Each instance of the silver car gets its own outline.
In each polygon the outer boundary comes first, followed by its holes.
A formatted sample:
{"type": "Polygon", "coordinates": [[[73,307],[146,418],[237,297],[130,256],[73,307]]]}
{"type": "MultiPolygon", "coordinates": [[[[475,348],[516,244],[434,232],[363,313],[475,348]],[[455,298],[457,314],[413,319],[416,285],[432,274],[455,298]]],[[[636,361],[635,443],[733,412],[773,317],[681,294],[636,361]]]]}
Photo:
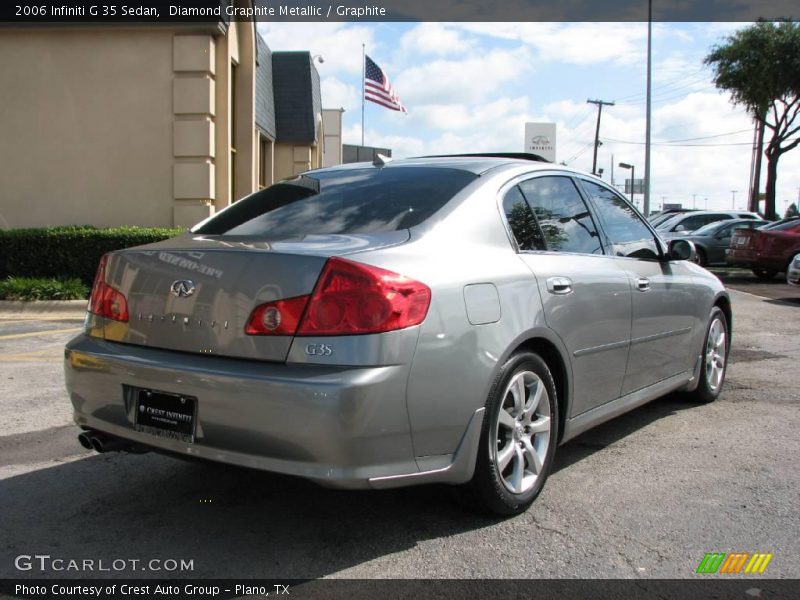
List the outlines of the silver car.
{"type": "Polygon", "coordinates": [[[456,485],[485,509],[506,515],[522,512],[540,492],[552,467],[556,447],[593,426],[670,392],[681,390],[700,403],[714,400],[722,390],[731,336],[731,304],[720,280],[692,262],[692,243],[680,239],[666,245],[624,197],[597,178],[564,167],[514,156],[466,155],[361,163],[308,172],[244,198],[178,238],[105,255],[99,266],[84,332],[69,343],[65,353],[66,382],[83,446],[99,450],[154,450],[299,476],[340,488],[386,488],[436,482],[456,485]]]}

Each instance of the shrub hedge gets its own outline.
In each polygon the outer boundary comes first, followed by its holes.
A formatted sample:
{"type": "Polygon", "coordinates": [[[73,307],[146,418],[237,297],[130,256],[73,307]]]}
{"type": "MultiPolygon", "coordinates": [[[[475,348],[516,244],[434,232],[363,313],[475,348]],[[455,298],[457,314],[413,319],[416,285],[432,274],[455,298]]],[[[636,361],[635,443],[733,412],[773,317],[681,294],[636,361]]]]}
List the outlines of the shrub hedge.
{"type": "Polygon", "coordinates": [[[76,278],[62,279],[10,277],[4,280],[0,280],[0,300],[18,300],[25,301],[48,300],[77,300],[87,298],[90,292],[89,287],[76,278]]]}
{"type": "Polygon", "coordinates": [[[163,240],[183,233],[183,229],[129,227],[97,228],[90,226],[63,226],[59,227],[20,229],[0,231],[0,278],[17,277],[55,278],[59,279],[76,278],[91,288],[97,266],[102,255],[108,252],[163,240]]]}

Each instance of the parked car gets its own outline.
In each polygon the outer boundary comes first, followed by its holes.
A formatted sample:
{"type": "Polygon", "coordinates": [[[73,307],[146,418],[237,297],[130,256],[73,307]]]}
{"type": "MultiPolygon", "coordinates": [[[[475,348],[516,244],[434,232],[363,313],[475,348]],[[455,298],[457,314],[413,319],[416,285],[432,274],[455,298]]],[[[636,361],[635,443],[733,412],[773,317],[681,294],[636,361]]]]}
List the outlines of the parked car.
{"type": "Polygon", "coordinates": [[[687,234],[692,232],[707,224],[723,220],[734,219],[762,219],[758,214],[745,211],[697,211],[695,212],[679,214],[657,225],[656,228],[660,233],[682,233],[687,234]]]}
{"type": "Polygon", "coordinates": [[[770,221],[750,219],[730,219],[710,223],[688,234],[676,233],[661,234],[666,241],[678,237],[692,241],[696,250],[696,263],[703,266],[726,265],[726,252],[730,244],[732,234],[735,229],[753,229],[769,224],[770,221]]]}
{"type": "Polygon", "coordinates": [[[730,343],[731,304],[721,281],[691,261],[693,245],[684,239],[665,244],[622,195],[595,177],[549,163],[493,155],[436,157],[353,164],[311,171],[250,195],[178,238],[107,254],[99,264],[84,332],[68,343],[64,355],[66,384],[83,446],[99,450],[148,449],[299,476],[339,488],[385,488],[435,482],[457,485],[484,508],[505,515],[522,512],[540,492],[553,465],[556,446],[621,413],[675,390],[684,390],[697,402],[714,401],[723,387],[730,343]]]}
{"type": "Polygon", "coordinates": [[[684,214],[688,212],[696,212],[696,209],[669,209],[658,213],[657,214],[651,213],[649,219],[651,226],[656,227],[661,223],[678,215],[679,214],[684,214]]]}
{"type": "Polygon", "coordinates": [[[787,269],[786,278],[787,284],[796,286],[800,286],[800,252],[794,256],[787,269]]]}
{"type": "Polygon", "coordinates": [[[783,226],[786,223],[792,222],[800,220],[800,216],[791,216],[769,223],[769,225],[763,226],[762,229],[770,229],[783,226]]]}
{"type": "Polygon", "coordinates": [[[735,230],[726,255],[726,262],[732,266],[750,268],[757,277],[764,279],[771,279],[780,272],[786,272],[792,259],[800,250],[800,220],[785,220],[779,224],[771,224],[760,229],[748,230],[735,230]]]}

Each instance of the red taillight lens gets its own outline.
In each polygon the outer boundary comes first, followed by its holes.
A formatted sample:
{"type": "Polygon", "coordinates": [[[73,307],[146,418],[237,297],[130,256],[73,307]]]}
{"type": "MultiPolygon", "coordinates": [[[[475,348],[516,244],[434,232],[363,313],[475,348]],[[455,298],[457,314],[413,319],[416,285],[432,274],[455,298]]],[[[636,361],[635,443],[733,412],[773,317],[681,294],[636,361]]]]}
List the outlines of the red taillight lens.
{"type": "Polygon", "coordinates": [[[340,335],[378,333],[406,328],[421,323],[427,314],[431,298],[430,288],[421,283],[398,274],[376,267],[353,262],[339,258],[332,258],[327,261],[298,329],[296,335],[340,335]]]}
{"type": "Polygon", "coordinates": [[[245,329],[247,335],[294,335],[296,331],[301,317],[310,296],[306,295],[298,297],[277,301],[257,306],[252,312],[245,329]]]}
{"type": "Polygon", "coordinates": [[[127,303],[125,296],[114,288],[108,285],[105,281],[105,273],[108,260],[108,255],[104,255],[101,260],[97,270],[91,293],[89,304],[89,312],[110,319],[123,322],[128,322],[129,318],[127,303]]]}

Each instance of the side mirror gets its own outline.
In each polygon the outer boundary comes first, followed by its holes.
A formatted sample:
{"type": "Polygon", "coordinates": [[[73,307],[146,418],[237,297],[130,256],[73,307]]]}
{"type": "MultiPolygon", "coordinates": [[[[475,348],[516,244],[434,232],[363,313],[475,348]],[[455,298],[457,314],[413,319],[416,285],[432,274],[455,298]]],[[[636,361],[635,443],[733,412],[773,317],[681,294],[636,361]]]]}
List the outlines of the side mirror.
{"type": "Polygon", "coordinates": [[[671,260],[683,260],[694,261],[696,256],[696,251],[694,243],[689,240],[679,238],[679,239],[670,240],[668,244],[668,255],[671,260]]]}

